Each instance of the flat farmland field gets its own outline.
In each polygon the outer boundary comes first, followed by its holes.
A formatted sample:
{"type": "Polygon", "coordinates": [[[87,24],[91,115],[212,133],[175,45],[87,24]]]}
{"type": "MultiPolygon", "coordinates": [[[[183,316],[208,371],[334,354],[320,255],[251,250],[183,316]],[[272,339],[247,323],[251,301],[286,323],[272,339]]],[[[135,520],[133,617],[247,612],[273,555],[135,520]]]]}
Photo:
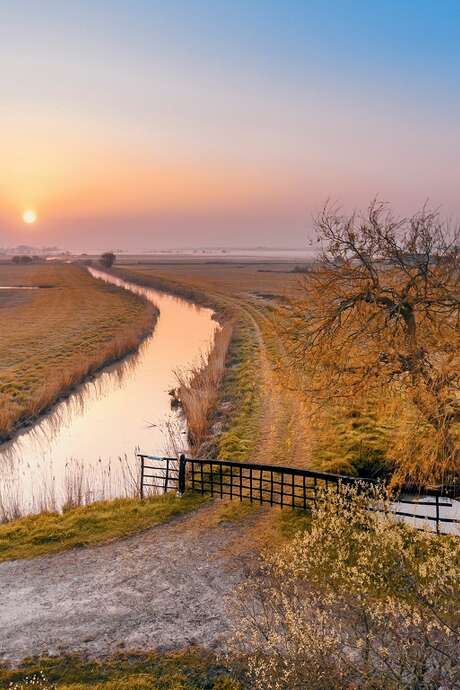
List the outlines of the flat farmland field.
{"type": "Polygon", "coordinates": [[[105,364],[118,358],[135,348],[143,337],[154,325],[155,311],[152,306],[133,294],[95,279],[81,266],[63,264],[22,266],[0,265],[0,286],[30,287],[35,289],[0,289],[0,439],[6,440],[16,428],[37,416],[66,391],[105,364]]]}
{"type": "Polygon", "coordinates": [[[121,263],[117,266],[117,270],[124,269],[149,281],[154,279],[167,281],[169,285],[173,282],[210,293],[217,293],[224,295],[260,299],[261,300],[292,295],[297,293],[302,282],[302,273],[298,270],[304,268],[304,264],[285,261],[270,261],[248,262],[235,260],[223,261],[197,260],[189,262],[185,261],[148,263],[121,263]]]}

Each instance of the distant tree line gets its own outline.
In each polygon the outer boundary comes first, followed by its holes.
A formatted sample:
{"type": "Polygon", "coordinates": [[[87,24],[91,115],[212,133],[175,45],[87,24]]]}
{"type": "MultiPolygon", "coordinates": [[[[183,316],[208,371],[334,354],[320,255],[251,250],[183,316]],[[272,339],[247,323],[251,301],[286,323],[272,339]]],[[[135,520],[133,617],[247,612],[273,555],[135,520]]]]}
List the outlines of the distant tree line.
{"type": "Polygon", "coordinates": [[[29,264],[34,263],[41,262],[43,261],[42,257],[41,257],[37,255],[29,256],[31,255],[16,255],[11,258],[13,263],[18,264],[29,264]]]}

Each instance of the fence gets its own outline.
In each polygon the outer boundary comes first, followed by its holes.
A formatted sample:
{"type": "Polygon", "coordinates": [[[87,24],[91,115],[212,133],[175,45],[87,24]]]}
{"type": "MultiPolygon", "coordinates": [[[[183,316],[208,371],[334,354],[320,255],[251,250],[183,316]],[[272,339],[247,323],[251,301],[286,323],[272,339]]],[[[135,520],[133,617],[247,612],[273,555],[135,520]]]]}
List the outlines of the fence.
{"type": "MultiPolygon", "coordinates": [[[[151,488],[157,493],[175,489],[182,495],[187,487],[200,493],[222,498],[226,497],[236,500],[304,510],[317,503],[321,491],[333,487],[339,492],[342,485],[353,485],[361,488],[377,483],[372,479],[358,478],[291,467],[208,459],[186,458],[183,454],[179,458],[159,457],[140,454],[141,466],[140,492],[142,499],[151,488]]],[[[434,523],[437,533],[449,531],[455,533],[458,524],[460,533],[460,513],[456,515],[454,502],[448,498],[457,495],[455,486],[443,491],[428,490],[421,496],[409,488],[405,489],[392,501],[392,512],[396,515],[414,520],[416,526],[427,521],[434,523]]]]}

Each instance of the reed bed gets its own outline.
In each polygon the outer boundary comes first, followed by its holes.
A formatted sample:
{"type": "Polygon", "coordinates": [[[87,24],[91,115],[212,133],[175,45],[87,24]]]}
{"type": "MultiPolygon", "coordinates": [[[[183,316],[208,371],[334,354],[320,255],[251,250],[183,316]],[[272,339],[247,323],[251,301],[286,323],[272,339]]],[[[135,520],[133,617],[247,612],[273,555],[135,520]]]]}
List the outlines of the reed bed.
{"type": "Polygon", "coordinates": [[[188,371],[175,371],[178,384],[177,396],[180,401],[188,426],[188,438],[191,450],[194,454],[198,454],[204,445],[209,434],[212,416],[217,404],[220,386],[224,373],[227,354],[232,335],[233,326],[231,322],[225,322],[222,327],[215,332],[213,343],[207,353],[202,355],[197,365],[188,371]]]}
{"type": "Polygon", "coordinates": [[[32,421],[58,399],[102,367],[136,349],[143,337],[152,330],[158,313],[153,305],[140,297],[121,289],[94,279],[85,269],[73,265],[35,266],[0,266],[0,284],[48,286],[42,289],[27,291],[26,299],[22,290],[20,300],[0,303],[0,442],[9,439],[17,428],[32,421]]]}
{"type": "MultiPolygon", "coordinates": [[[[58,476],[50,469],[49,473],[42,472],[39,476],[31,477],[29,482],[25,482],[23,477],[12,471],[3,471],[0,483],[0,523],[7,523],[30,514],[52,513],[61,512],[116,498],[136,498],[140,496],[140,464],[136,455],[129,459],[126,455],[114,461],[99,462],[94,465],[88,465],[78,460],[72,459],[67,462],[63,472],[58,476]]],[[[149,495],[158,495],[162,493],[162,486],[150,488],[149,495]]]]}

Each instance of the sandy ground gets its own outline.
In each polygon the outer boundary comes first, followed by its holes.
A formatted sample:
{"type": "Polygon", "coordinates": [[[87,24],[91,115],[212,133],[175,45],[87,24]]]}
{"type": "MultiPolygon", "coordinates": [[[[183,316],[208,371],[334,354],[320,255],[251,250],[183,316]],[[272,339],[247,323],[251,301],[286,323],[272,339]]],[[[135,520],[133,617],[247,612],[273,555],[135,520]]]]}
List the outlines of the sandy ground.
{"type": "Polygon", "coordinates": [[[241,536],[241,524],[233,523],[208,527],[212,506],[206,506],[195,513],[129,538],[100,546],[71,551],[27,561],[13,561],[0,564],[0,659],[15,662],[28,655],[78,652],[95,656],[104,655],[120,649],[159,649],[178,648],[192,644],[216,646],[228,632],[229,622],[225,598],[241,577],[241,566],[233,548],[241,536]]]}

